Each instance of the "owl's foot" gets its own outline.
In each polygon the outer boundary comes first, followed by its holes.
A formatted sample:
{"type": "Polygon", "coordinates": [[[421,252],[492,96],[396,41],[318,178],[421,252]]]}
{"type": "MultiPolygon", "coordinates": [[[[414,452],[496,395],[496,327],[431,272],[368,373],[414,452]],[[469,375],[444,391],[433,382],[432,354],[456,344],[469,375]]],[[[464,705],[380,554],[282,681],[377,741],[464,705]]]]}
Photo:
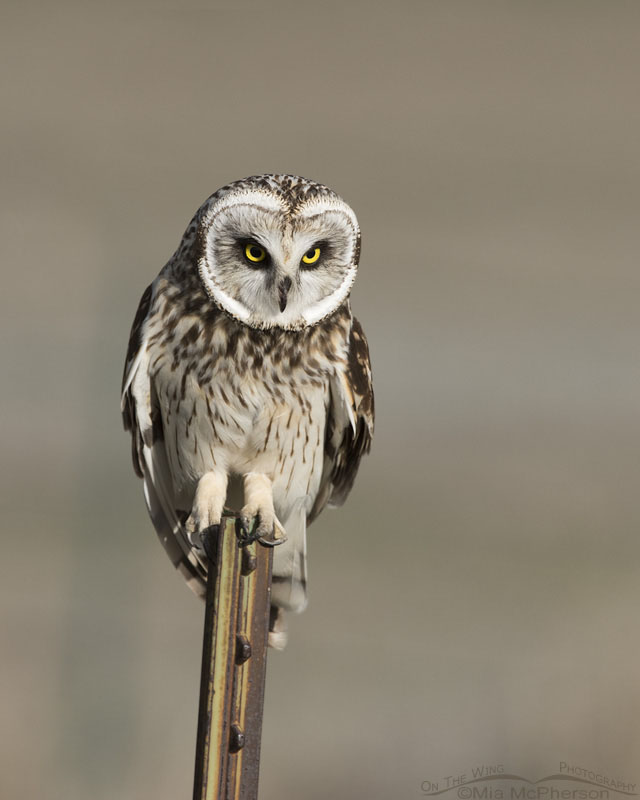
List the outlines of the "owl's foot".
{"type": "Polygon", "coordinates": [[[255,541],[258,541],[265,546],[274,547],[286,542],[286,535],[274,515],[265,518],[260,511],[253,517],[245,514],[244,508],[242,514],[238,519],[236,530],[239,546],[243,547],[255,541]]]}
{"type": "Polygon", "coordinates": [[[207,549],[207,542],[217,541],[225,501],[227,485],[227,475],[218,473],[210,472],[201,477],[197,487],[190,516],[186,520],[185,525],[191,544],[200,549],[207,549]]]}
{"type": "Polygon", "coordinates": [[[244,546],[258,540],[261,544],[268,546],[276,546],[287,540],[283,530],[276,517],[273,502],[271,481],[265,475],[257,473],[250,473],[244,476],[244,483],[245,503],[239,518],[237,530],[238,534],[239,546],[244,546]]]}

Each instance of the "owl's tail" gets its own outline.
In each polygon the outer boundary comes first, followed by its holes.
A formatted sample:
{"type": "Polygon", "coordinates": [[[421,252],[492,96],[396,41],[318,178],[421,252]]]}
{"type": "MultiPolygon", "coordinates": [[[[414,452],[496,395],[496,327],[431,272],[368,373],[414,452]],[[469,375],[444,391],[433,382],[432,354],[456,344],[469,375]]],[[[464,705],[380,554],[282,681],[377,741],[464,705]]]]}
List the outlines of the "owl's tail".
{"type": "Polygon", "coordinates": [[[284,543],[274,548],[271,598],[272,610],[269,638],[269,644],[276,649],[283,649],[287,640],[286,626],[283,611],[303,612],[307,604],[307,578],[306,505],[302,501],[297,503],[283,525],[287,538],[284,543]]]}

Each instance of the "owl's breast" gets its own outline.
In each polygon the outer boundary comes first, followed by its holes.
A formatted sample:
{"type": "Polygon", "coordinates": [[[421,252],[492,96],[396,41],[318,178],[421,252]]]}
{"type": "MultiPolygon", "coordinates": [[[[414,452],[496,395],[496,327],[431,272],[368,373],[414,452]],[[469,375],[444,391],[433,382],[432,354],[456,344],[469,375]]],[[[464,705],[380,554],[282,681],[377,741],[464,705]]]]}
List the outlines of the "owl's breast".
{"type": "Polygon", "coordinates": [[[195,360],[177,363],[159,362],[152,381],[162,419],[166,451],[176,494],[184,508],[189,506],[198,481],[203,474],[212,470],[221,470],[228,474],[243,475],[252,471],[267,474],[273,482],[275,495],[285,495],[293,491],[305,494],[313,493],[320,479],[326,414],[329,397],[329,375],[308,374],[302,364],[284,369],[267,355],[263,356],[258,370],[247,358],[239,360],[231,355],[211,363],[203,370],[195,360]]]}

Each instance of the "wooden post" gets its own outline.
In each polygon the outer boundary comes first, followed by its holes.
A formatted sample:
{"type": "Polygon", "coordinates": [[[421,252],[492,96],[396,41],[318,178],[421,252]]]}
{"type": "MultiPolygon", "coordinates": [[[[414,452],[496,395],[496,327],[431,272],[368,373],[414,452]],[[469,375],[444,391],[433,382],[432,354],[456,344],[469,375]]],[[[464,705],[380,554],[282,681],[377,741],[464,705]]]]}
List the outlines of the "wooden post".
{"type": "Polygon", "coordinates": [[[239,548],[234,518],[225,518],[217,541],[208,540],[206,547],[209,564],[206,600],[193,800],[257,800],[260,751],[271,590],[272,548],[255,543],[239,548]]]}

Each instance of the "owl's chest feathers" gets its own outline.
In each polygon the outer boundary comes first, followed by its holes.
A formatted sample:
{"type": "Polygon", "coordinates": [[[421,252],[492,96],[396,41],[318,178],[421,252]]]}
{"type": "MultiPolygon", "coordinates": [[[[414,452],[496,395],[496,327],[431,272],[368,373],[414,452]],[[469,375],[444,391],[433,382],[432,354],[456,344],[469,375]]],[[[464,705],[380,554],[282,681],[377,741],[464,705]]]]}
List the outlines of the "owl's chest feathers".
{"type": "Polygon", "coordinates": [[[282,472],[293,458],[311,473],[317,470],[324,439],[324,430],[331,376],[344,367],[346,337],[337,330],[301,332],[255,331],[218,317],[212,325],[204,326],[188,316],[174,325],[169,336],[150,337],[150,369],[152,384],[162,416],[166,446],[175,481],[187,488],[207,470],[216,469],[242,474],[247,471],[282,472]]]}

